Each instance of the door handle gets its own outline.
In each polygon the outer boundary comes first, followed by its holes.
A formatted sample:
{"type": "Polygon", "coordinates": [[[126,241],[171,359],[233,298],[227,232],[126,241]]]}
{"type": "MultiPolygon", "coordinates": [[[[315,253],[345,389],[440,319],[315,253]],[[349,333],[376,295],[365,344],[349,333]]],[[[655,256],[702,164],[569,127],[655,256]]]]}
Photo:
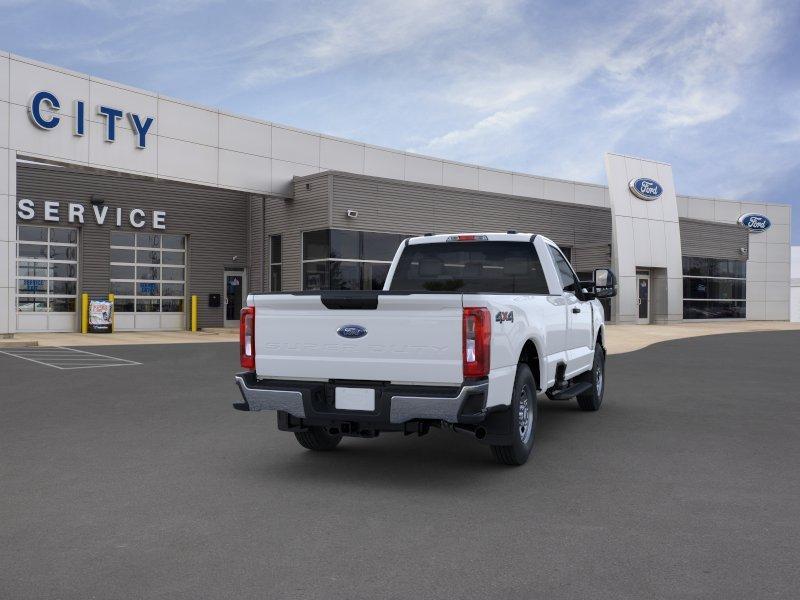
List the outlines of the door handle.
{"type": "Polygon", "coordinates": [[[581,309],[579,308],[572,308],[572,313],[574,313],[576,314],[581,312],[581,309]]]}

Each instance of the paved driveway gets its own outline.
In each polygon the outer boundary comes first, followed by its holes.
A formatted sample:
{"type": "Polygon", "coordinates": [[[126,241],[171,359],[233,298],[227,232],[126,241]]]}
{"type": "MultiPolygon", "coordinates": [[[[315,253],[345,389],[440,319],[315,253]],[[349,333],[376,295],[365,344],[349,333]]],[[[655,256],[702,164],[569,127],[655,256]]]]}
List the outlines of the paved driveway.
{"type": "Polygon", "coordinates": [[[121,368],[61,370],[0,354],[0,598],[166,598],[493,598],[796,598],[800,583],[800,403],[799,332],[775,332],[716,336],[669,342],[609,358],[606,403],[598,414],[580,413],[573,403],[542,402],[534,459],[521,469],[496,466],[486,448],[463,436],[436,431],[421,439],[390,434],[375,440],[345,440],[338,451],[319,455],[302,450],[291,435],[277,432],[273,416],[233,412],[235,344],[105,347],[102,354],[139,363],[121,368]]]}

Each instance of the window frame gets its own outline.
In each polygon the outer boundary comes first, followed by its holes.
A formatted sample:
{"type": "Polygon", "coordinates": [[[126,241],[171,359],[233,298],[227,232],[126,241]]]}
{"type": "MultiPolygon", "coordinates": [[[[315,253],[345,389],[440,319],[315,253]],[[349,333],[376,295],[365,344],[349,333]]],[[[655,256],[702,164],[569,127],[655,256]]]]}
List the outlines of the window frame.
{"type": "Polygon", "coordinates": [[[112,261],[109,255],[109,289],[115,296],[115,310],[120,314],[144,314],[177,315],[186,313],[187,281],[187,251],[188,239],[187,235],[120,231],[112,231],[109,237],[109,250],[134,250],[133,262],[112,261]],[[133,268],[133,278],[111,277],[111,269],[116,266],[133,268]],[[183,237],[183,248],[164,248],[164,236],[183,237]],[[133,284],[133,294],[117,294],[113,292],[114,283],[133,284]],[[114,234],[133,235],[133,246],[114,244],[114,234]],[[154,268],[158,270],[158,277],[154,279],[139,278],[139,268],[154,268]],[[182,279],[164,279],[164,268],[184,270],[182,279]],[[140,252],[158,252],[159,262],[139,262],[140,252]],[[183,295],[164,294],[164,285],[182,285],[183,295]],[[164,303],[180,300],[182,304],[182,311],[163,311],[164,303]],[[141,293],[140,284],[154,284],[158,286],[156,294],[152,295],[141,293]],[[142,303],[156,301],[158,305],[158,311],[149,311],[139,310],[140,300],[142,303]],[[147,245],[139,245],[140,236],[143,238],[156,236],[159,242],[158,247],[147,245]],[[182,256],[182,263],[164,262],[165,256],[182,256]],[[122,310],[118,308],[118,300],[120,305],[132,301],[133,310],[122,310]]]}
{"type": "Polygon", "coordinates": [[[55,225],[18,223],[16,233],[14,272],[15,288],[15,313],[20,314],[66,314],[75,313],[78,308],[80,256],[80,232],[78,227],[59,226],[55,225]],[[47,274],[29,276],[19,275],[22,263],[37,265],[44,265],[47,274]],[[24,228],[46,230],[46,240],[21,240],[21,232],[24,228]],[[23,245],[37,246],[46,248],[44,257],[30,257],[20,256],[20,248],[23,245]],[[44,292],[20,292],[20,281],[44,281],[44,292]],[[74,248],[74,259],[51,258],[50,247],[67,248],[74,248]],[[51,282],[61,282],[74,283],[75,292],[71,294],[53,293],[51,282]],[[67,230],[74,233],[75,242],[65,242],[51,241],[54,230],[67,230]],[[74,267],[74,276],[52,276],[51,265],[66,265],[74,267]],[[51,310],[52,300],[73,300],[73,310],[59,311],[51,310]],[[20,298],[33,299],[34,310],[20,310],[20,298]],[[35,310],[40,300],[44,302],[44,310],[35,310]]]}

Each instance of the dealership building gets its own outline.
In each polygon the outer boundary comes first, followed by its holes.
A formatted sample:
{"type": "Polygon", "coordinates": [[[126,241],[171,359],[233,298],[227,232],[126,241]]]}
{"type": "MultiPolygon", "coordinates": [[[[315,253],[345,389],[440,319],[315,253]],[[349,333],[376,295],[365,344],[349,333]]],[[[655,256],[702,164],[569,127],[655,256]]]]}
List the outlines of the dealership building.
{"type": "Polygon", "coordinates": [[[197,105],[0,52],[0,335],[34,331],[79,331],[81,294],[103,300],[114,294],[116,330],[188,329],[190,297],[197,296],[199,327],[233,326],[247,292],[329,289],[381,289],[395,250],[404,237],[426,233],[512,230],[546,234],[565,250],[579,275],[589,278],[592,269],[611,265],[618,275],[620,294],[609,304],[608,319],[615,322],[669,323],[701,319],[789,320],[790,304],[790,209],[788,205],[683,196],[676,192],[670,164],[609,153],[604,157],[608,186],[555,179],[454,162],[323,135],[197,105]]]}

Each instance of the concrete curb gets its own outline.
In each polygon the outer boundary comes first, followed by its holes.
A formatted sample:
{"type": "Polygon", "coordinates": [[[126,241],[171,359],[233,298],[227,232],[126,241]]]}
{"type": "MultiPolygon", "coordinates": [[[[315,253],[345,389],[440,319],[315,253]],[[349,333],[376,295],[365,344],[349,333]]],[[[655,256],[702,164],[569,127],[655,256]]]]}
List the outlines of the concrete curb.
{"type": "Polygon", "coordinates": [[[35,347],[39,347],[38,341],[34,340],[26,341],[28,340],[0,340],[0,349],[9,348],[35,347]]]}

